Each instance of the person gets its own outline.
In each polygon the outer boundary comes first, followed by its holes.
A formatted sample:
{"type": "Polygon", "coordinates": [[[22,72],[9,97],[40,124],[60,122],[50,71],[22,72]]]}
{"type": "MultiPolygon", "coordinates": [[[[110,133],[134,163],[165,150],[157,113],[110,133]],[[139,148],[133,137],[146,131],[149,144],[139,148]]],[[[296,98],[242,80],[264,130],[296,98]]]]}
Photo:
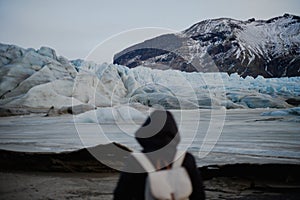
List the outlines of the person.
{"type": "MultiPolygon", "coordinates": [[[[163,110],[155,110],[147,119],[143,125],[139,128],[135,134],[136,139],[143,148],[142,152],[147,156],[154,166],[159,166],[158,168],[165,169],[171,165],[177,150],[177,146],[180,141],[180,137],[174,117],[169,111],[163,110]]],[[[143,200],[145,193],[145,184],[148,173],[142,170],[143,168],[133,156],[129,156],[126,170],[120,174],[120,178],[114,191],[114,200],[143,200]]],[[[204,187],[200,173],[196,166],[195,159],[191,154],[187,152],[183,161],[182,165],[186,170],[192,183],[192,192],[189,198],[191,200],[198,200],[205,199],[204,187]]]]}

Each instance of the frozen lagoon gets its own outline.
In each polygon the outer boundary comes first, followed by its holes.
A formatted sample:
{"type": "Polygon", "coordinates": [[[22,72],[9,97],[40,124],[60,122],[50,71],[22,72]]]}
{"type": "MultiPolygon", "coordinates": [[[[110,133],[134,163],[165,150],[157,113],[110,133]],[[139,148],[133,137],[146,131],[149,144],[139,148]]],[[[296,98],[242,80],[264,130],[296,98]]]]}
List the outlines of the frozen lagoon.
{"type": "MultiPolygon", "coordinates": [[[[215,126],[212,122],[217,117],[223,117],[224,110],[205,110],[173,110],[172,112],[177,120],[182,139],[179,149],[187,149],[196,156],[198,166],[204,166],[218,164],[253,163],[279,163],[300,164],[300,138],[299,117],[294,115],[282,116],[262,116],[261,113],[275,109],[244,109],[226,110],[224,126],[215,126]],[[211,133],[221,131],[220,137],[210,138],[205,144],[213,144],[215,139],[216,143],[208,154],[202,158],[199,153],[209,126],[211,126],[211,133]]],[[[0,148],[8,150],[31,152],[56,152],[69,151],[95,145],[109,143],[114,141],[125,145],[134,150],[140,149],[133,136],[135,131],[143,121],[132,123],[104,123],[100,124],[94,123],[74,123],[73,115],[66,115],[55,117],[44,117],[41,115],[29,115],[27,116],[3,117],[0,121],[0,148]]]]}

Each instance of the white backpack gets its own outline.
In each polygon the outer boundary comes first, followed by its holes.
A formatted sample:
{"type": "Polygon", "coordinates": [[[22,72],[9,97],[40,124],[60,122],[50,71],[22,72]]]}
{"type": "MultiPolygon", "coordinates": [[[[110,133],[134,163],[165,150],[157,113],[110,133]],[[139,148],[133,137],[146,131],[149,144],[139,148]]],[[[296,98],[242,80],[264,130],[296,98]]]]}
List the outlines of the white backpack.
{"type": "Polygon", "coordinates": [[[156,199],[161,200],[188,200],[192,192],[192,186],[191,181],[187,172],[185,168],[181,166],[185,156],[184,152],[182,156],[178,151],[175,156],[175,161],[174,161],[171,169],[156,171],[156,169],[151,162],[145,155],[141,153],[137,154],[132,154],[136,159],[148,173],[148,176],[146,180],[145,196],[145,200],[152,200],[156,199]]]}

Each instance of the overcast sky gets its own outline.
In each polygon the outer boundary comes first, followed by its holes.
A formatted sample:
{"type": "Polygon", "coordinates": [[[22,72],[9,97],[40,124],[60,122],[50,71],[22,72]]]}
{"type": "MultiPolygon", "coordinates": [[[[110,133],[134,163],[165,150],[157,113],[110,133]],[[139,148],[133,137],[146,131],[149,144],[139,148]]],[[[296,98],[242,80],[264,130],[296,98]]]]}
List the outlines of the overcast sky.
{"type": "Polygon", "coordinates": [[[70,59],[81,58],[86,58],[95,47],[110,38],[109,42],[101,46],[103,52],[107,53],[99,60],[111,62],[111,55],[117,49],[121,49],[128,45],[145,39],[164,32],[173,31],[180,31],[185,29],[195,23],[205,19],[224,17],[228,17],[236,19],[245,20],[253,17],[257,19],[267,19],[287,13],[300,15],[300,0],[188,0],[176,2],[175,0],[149,0],[145,1],[141,0],[97,0],[5,0],[0,0],[0,23],[1,27],[0,36],[0,42],[4,43],[15,44],[26,48],[30,47],[37,48],[41,46],[48,46],[54,48],[60,56],[62,55],[70,59]],[[125,43],[126,37],[119,39],[112,37],[122,32],[138,28],[138,31],[134,33],[136,41],[131,41],[132,37],[125,43]],[[140,29],[144,27],[161,27],[158,29],[140,29]]]}

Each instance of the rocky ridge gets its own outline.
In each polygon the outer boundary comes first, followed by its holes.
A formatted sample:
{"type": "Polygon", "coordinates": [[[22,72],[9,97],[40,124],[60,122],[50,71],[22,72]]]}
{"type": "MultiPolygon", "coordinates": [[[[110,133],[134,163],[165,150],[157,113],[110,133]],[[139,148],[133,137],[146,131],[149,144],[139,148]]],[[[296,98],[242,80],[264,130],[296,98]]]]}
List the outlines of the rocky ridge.
{"type": "Polygon", "coordinates": [[[141,65],[152,68],[161,69],[174,69],[189,72],[225,72],[229,74],[237,73],[243,77],[250,76],[256,77],[260,75],[266,78],[275,77],[287,77],[300,76],[300,17],[288,14],[267,20],[259,20],[251,19],[244,21],[226,18],[204,20],[179,33],[162,35],[157,37],[132,46],[118,53],[114,57],[114,63],[124,65],[132,68],[141,65]]]}

